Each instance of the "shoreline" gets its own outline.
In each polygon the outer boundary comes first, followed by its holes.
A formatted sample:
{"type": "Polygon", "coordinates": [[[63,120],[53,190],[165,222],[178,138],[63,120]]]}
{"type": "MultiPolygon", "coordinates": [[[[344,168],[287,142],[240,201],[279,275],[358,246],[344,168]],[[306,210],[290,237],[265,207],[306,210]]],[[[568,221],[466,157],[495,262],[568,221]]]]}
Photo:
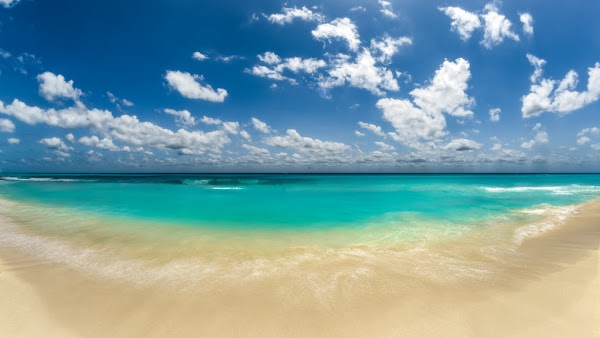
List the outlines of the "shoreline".
{"type": "Polygon", "coordinates": [[[385,297],[370,296],[330,308],[313,309],[305,304],[281,304],[271,295],[274,285],[206,296],[171,294],[158,287],[142,289],[124,283],[98,280],[59,264],[47,264],[11,249],[0,248],[0,336],[117,336],[192,336],[200,334],[215,336],[294,336],[317,335],[340,336],[424,336],[495,336],[600,337],[600,292],[600,198],[581,205],[580,212],[572,215],[561,225],[525,242],[520,249],[531,263],[542,265],[543,269],[528,271],[507,271],[506,282],[491,281],[443,289],[426,285],[414,294],[402,294],[385,297]]]}

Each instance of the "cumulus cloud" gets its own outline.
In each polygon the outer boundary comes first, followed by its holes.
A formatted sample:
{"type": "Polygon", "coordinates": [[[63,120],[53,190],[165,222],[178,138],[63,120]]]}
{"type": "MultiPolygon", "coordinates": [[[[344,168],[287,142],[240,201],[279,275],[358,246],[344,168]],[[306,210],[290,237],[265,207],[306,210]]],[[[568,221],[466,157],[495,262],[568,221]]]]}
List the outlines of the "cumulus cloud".
{"type": "Polygon", "coordinates": [[[15,131],[15,127],[14,123],[10,120],[6,119],[0,119],[0,132],[11,133],[12,133],[15,131]]]}
{"type": "Polygon", "coordinates": [[[341,153],[350,149],[350,147],[342,143],[326,141],[302,136],[294,129],[288,129],[285,136],[273,136],[266,139],[265,142],[268,145],[283,148],[296,150],[297,151],[314,155],[332,155],[341,153]]]}
{"type": "Polygon", "coordinates": [[[239,124],[238,122],[228,121],[229,122],[224,122],[221,124],[223,132],[224,131],[230,134],[238,134],[239,130],[239,124]]]}
{"type": "Polygon", "coordinates": [[[268,157],[270,156],[270,152],[267,149],[254,146],[246,144],[243,144],[242,147],[247,150],[253,155],[261,157],[268,157]]]}
{"type": "Polygon", "coordinates": [[[380,141],[378,141],[374,143],[379,147],[381,151],[394,151],[395,149],[395,147],[380,141]]]}
{"type": "Polygon", "coordinates": [[[385,91],[398,91],[399,87],[398,83],[392,72],[384,67],[377,67],[376,60],[368,49],[364,49],[361,53],[357,55],[355,62],[349,61],[349,57],[345,55],[339,55],[336,59],[332,60],[332,67],[328,72],[327,76],[322,76],[319,82],[319,86],[323,89],[329,89],[347,84],[353,87],[367,90],[376,95],[382,96],[385,95],[385,91]]]}
{"type": "Polygon", "coordinates": [[[218,125],[222,124],[222,121],[218,119],[213,118],[205,116],[204,115],[201,119],[201,121],[203,124],[210,125],[218,125]]]}
{"type": "Polygon", "coordinates": [[[363,122],[360,122],[359,120],[358,124],[360,127],[366,130],[372,131],[375,135],[386,138],[385,137],[385,133],[383,132],[381,127],[376,125],[363,122]]]}
{"type": "Polygon", "coordinates": [[[45,124],[49,126],[72,129],[77,128],[89,128],[115,141],[116,140],[135,147],[152,147],[163,150],[173,150],[180,154],[190,154],[219,153],[224,146],[231,142],[227,136],[228,132],[224,130],[217,130],[208,132],[198,131],[188,131],[184,129],[173,131],[162,127],[150,122],[141,121],[135,116],[125,114],[116,117],[108,110],[90,109],[79,103],[73,107],[61,109],[44,109],[33,106],[29,106],[16,98],[11,104],[7,105],[0,101],[0,114],[9,115],[29,125],[45,124]]]}
{"type": "Polygon", "coordinates": [[[532,83],[530,87],[530,93],[522,97],[522,107],[521,111],[524,118],[536,117],[545,112],[553,112],[562,115],[575,111],[597,101],[600,97],[600,63],[596,63],[593,67],[588,68],[588,80],[587,89],[580,92],[575,90],[578,84],[578,74],[574,70],[570,70],[561,81],[546,78],[542,78],[543,71],[542,68],[546,62],[532,55],[527,54],[528,61],[535,67],[534,73],[530,78],[532,83]]]}
{"type": "Polygon", "coordinates": [[[355,130],[355,133],[354,131],[355,136],[362,137],[366,136],[365,135],[365,133],[363,133],[357,130],[355,130]]]}
{"type": "Polygon", "coordinates": [[[585,128],[580,131],[577,135],[578,139],[577,140],[577,144],[582,145],[584,145],[590,142],[591,140],[589,136],[596,135],[600,135],[600,128],[596,127],[593,127],[589,128],[585,128]]]}
{"type": "Polygon", "coordinates": [[[269,134],[271,131],[271,129],[267,124],[256,118],[252,117],[251,121],[254,128],[255,129],[260,132],[264,134],[269,134]]]}
{"type": "Polygon", "coordinates": [[[192,58],[198,61],[203,61],[208,59],[209,57],[206,55],[197,51],[192,54],[192,58]]]}
{"type": "Polygon", "coordinates": [[[532,130],[532,131],[536,132],[534,138],[521,144],[521,147],[526,149],[530,149],[537,144],[544,144],[548,143],[549,139],[549,135],[548,134],[540,123],[537,123],[532,130]]]}
{"type": "Polygon", "coordinates": [[[475,100],[468,96],[465,91],[468,87],[467,83],[470,77],[469,62],[459,57],[453,62],[445,60],[435,74],[429,85],[421,88],[417,88],[410,92],[414,100],[384,98],[377,101],[377,107],[383,111],[383,118],[391,123],[397,132],[389,135],[401,143],[411,143],[423,139],[435,139],[446,135],[446,122],[444,114],[457,117],[469,117],[474,114],[470,109],[475,100]]]}
{"type": "Polygon", "coordinates": [[[337,18],[329,23],[321,24],[315,29],[312,31],[312,35],[315,39],[329,42],[334,39],[344,40],[347,44],[349,49],[356,52],[359,48],[360,42],[359,36],[356,25],[348,18],[337,18]]]}
{"type": "Polygon", "coordinates": [[[278,81],[287,80],[295,84],[297,81],[282,74],[287,71],[293,74],[303,73],[313,74],[327,65],[325,61],[313,58],[305,59],[298,57],[294,57],[282,59],[279,56],[272,52],[268,52],[257,56],[260,61],[265,63],[270,66],[258,65],[253,67],[246,72],[256,76],[263,77],[278,81]]]}
{"type": "Polygon", "coordinates": [[[451,30],[457,32],[462,40],[468,40],[472,35],[473,31],[481,27],[481,22],[478,15],[467,11],[461,8],[457,7],[441,7],[438,9],[448,16],[452,20],[451,25],[451,30]]]}
{"type": "Polygon", "coordinates": [[[276,13],[266,16],[270,22],[282,25],[286,24],[291,23],[296,19],[304,21],[313,21],[320,22],[324,20],[324,15],[314,12],[310,9],[304,6],[300,8],[296,7],[284,7],[281,13],[276,13]]]}
{"type": "Polygon", "coordinates": [[[64,75],[56,75],[50,72],[45,72],[38,75],[37,79],[39,83],[39,92],[47,101],[54,101],[55,99],[66,98],[78,101],[80,96],[82,95],[82,91],[73,86],[74,80],[66,81],[64,75]]]}
{"type": "Polygon", "coordinates": [[[247,141],[251,141],[251,135],[245,130],[241,130],[239,133],[239,134],[243,139],[247,141]]]}
{"type": "Polygon", "coordinates": [[[454,139],[444,146],[444,149],[448,150],[459,151],[467,151],[476,150],[480,148],[481,146],[482,145],[472,140],[466,139],[454,139]]]}
{"type": "Polygon", "coordinates": [[[100,139],[96,136],[92,136],[90,137],[86,136],[79,139],[79,143],[91,147],[95,147],[106,150],[114,152],[115,151],[121,151],[122,149],[118,146],[113,143],[112,139],[105,137],[102,139],[100,139]]]}
{"type": "Polygon", "coordinates": [[[457,32],[462,40],[466,41],[470,39],[474,31],[482,28],[485,32],[481,43],[485,48],[490,49],[497,45],[501,44],[506,39],[511,39],[515,41],[520,41],[519,36],[512,31],[512,23],[501,13],[494,3],[490,3],[484,6],[483,13],[476,13],[470,12],[459,7],[443,7],[437,8],[451,19],[451,30],[457,32]]]}
{"type": "Polygon", "coordinates": [[[276,54],[268,51],[263,54],[261,54],[257,56],[260,61],[270,65],[274,64],[278,64],[281,62],[281,58],[276,54]]]}
{"type": "Polygon", "coordinates": [[[534,32],[533,25],[533,17],[528,13],[521,13],[519,17],[521,22],[523,25],[523,31],[526,35],[531,36],[533,36],[534,32]]]}
{"type": "Polygon", "coordinates": [[[393,56],[398,52],[400,47],[404,45],[412,45],[412,39],[408,37],[404,37],[394,38],[387,36],[379,40],[373,39],[371,41],[371,49],[374,53],[378,54],[377,60],[384,63],[390,63],[393,56]]]}
{"type": "Polygon", "coordinates": [[[500,117],[501,109],[499,108],[493,108],[489,110],[490,120],[492,122],[496,122],[500,121],[500,117]]]}
{"type": "Polygon", "coordinates": [[[390,2],[385,0],[379,0],[378,2],[381,6],[382,7],[380,11],[383,15],[389,18],[397,18],[398,16],[397,14],[393,12],[392,6],[390,2]]]}
{"type": "Polygon", "coordinates": [[[485,7],[486,13],[482,15],[485,24],[484,33],[484,37],[481,43],[485,47],[489,49],[503,42],[506,37],[515,41],[520,41],[519,37],[511,30],[512,24],[505,16],[499,13],[497,7],[493,4],[487,4],[485,7]]]}
{"type": "Polygon", "coordinates": [[[188,110],[182,110],[178,111],[173,109],[164,109],[164,112],[170,115],[175,116],[176,120],[177,123],[182,126],[193,126],[197,123],[195,119],[188,110]]]}
{"type": "Polygon", "coordinates": [[[53,137],[51,138],[45,138],[40,140],[39,143],[45,146],[49,149],[56,150],[66,153],[73,149],[73,148],[65,144],[63,140],[57,137],[53,137]]]}
{"type": "Polygon", "coordinates": [[[224,101],[228,94],[225,89],[219,88],[215,90],[209,85],[203,85],[198,82],[203,80],[202,76],[189,74],[191,73],[176,71],[167,71],[165,78],[170,87],[178,92],[184,97],[192,99],[199,99],[214,102],[224,102],[224,101]]]}
{"type": "Polygon", "coordinates": [[[21,140],[17,138],[9,138],[8,141],[9,144],[14,145],[20,144],[21,140]]]}

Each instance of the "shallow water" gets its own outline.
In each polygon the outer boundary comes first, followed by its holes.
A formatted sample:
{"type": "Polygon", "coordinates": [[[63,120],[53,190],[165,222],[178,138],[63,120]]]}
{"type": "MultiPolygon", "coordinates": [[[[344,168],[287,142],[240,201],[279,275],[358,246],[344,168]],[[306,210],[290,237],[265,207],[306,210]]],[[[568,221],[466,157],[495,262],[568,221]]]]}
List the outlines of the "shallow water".
{"type": "Polygon", "coordinates": [[[168,286],[176,290],[207,292],[245,288],[254,285],[260,289],[267,285],[283,298],[296,297],[313,299],[321,304],[328,304],[341,295],[351,298],[365,293],[381,295],[411,286],[429,284],[443,285],[498,280],[507,269],[528,269],[531,264],[519,252],[520,246],[527,240],[551,231],[576,212],[579,204],[600,196],[600,175],[200,175],[86,175],[28,176],[4,176],[0,184],[0,245],[19,249],[49,262],[64,264],[95,278],[123,281],[140,286],[168,286]]]}

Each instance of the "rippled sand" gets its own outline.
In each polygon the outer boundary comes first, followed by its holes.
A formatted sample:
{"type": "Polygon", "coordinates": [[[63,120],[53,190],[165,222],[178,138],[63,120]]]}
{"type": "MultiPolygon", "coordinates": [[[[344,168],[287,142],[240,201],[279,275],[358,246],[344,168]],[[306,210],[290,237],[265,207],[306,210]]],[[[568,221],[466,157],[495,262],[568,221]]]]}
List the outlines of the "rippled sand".
{"type": "Polygon", "coordinates": [[[458,229],[441,237],[437,234],[420,233],[411,240],[399,242],[393,228],[368,229],[364,231],[329,230],[316,233],[249,233],[227,234],[179,228],[147,228],[149,224],[95,224],[106,220],[89,220],[85,215],[61,214],[59,210],[49,217],[47,208],[34,215],[30,209],[3,200],[0,242],[1,271],[0,276],[0,332],[2,336],[124,336],[387,336],[563,336],[593,337],[599,335],[600,309],[599,255],[600,231],[600,202],[596,201],[581,206],[522,210],[539,216],[535,221],[513,224],[502,221],[466,231],[458,229]],[[42,226],[38,223],[50,218],[58,224],[42,226]]]}

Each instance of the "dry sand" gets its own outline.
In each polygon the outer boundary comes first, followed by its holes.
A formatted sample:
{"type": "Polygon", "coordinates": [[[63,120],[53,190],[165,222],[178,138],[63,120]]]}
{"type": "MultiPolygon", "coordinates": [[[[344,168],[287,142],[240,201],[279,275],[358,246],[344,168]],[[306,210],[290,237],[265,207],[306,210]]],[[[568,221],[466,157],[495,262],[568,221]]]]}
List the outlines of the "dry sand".
{"type": "Polygon", "coordinates": [[[554,337],[600,337],[600,201],[594,201],[584,206],[563,225],[537,238],[527,241],[521,248],[523,255],[532,260],[531,271],[507,271],[503,282],[492,280],[444,288],[425,285],[410,292],[380,296],[374,294],[326,307],[313,307],[309,304],[282,304],[280,299],[270,294],[268,285],[255,289],[249,288],[230,293],[198,294],[174,293],[160,287],[140,288],[122,282],[99,280],[57,264],[48,264],[11,249],[0,248],[0,337],[108,337],[237,336],[367,336],[554,337]],[[535,268],[537,262],[554,262],[543,268],[535,268]]]}

